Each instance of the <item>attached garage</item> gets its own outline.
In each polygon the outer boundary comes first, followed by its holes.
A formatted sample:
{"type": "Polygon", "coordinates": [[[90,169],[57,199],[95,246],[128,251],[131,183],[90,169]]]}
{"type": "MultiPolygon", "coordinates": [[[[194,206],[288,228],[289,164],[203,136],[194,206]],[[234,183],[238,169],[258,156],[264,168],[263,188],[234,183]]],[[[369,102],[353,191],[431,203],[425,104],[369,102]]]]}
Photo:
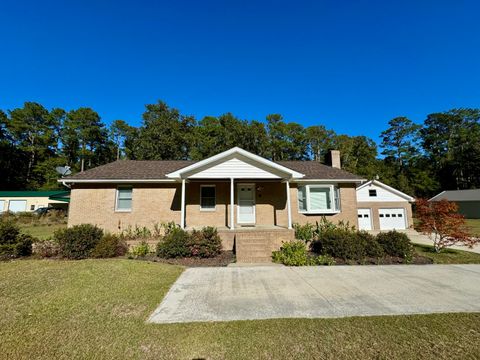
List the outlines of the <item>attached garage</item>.
{"type": "Polygon", "coordinates": [[[379,222],[380,230],[403,230],[407,229],[407,225],[405,219],[405,208],[381,208],[378,210],[379,214],[379,222]]]}
{"type": "Polygon", "coordinates": [[[27,200],[10,200],[9,203],[8,210],[11,212],[25,212],[27,208],[27,200]]]}
{"type": "Polygon", "coordinates": [[[358,228],[361,230],[380,230],[384,231],[395,230],[405,230],[413,227],[412,212],[412,208],[411,204],[414,200],[412,197],[376,180],[372,180],[357,187],[357,198],[358,228]]]}

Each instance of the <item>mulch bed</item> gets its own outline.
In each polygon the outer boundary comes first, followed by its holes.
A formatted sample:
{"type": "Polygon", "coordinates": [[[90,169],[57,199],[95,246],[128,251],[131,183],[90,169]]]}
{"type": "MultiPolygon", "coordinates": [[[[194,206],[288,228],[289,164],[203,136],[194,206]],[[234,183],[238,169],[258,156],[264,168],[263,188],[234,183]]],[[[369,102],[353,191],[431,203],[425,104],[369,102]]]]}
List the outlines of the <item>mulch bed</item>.
{"type": "MultiPolygon", "coordinates": [[[[396,265],[405,264],[404,260],[400,257],[386,256],[380,259],[374,258],[366,258],[364,262],[358,262],[350,260],[346,261],[342,259],[335,258],[335,265],[396,265]]],[[[415,255],[412,260],[409,264],[421,265],[428,264],[432,264],[433,260],[429,258],[419,255],[415,255]]]]}
{"type": "Polygon", "coordinates": [[[140,259],[145,260],[183,266],[190,267],[224,267],[231,263],[235,263],[235,257],[232,251],[222,251],[221,254],[216,257],[212,258],[197,258],[193,257],[183,258],[179,258],[165,259],[154,256],[148,256],[140,259]]]}

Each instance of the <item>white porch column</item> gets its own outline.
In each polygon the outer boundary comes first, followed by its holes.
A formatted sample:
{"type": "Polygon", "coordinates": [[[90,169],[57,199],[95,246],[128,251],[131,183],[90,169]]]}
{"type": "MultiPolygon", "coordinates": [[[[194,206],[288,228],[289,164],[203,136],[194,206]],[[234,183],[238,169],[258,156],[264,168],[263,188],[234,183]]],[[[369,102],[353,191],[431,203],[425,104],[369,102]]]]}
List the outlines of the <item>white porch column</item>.
{"type": "Polygon", "coordinates": [[[185,227],[185,188],[186,180],[184,179],[182,179],[181,196],[181,223],[180,225],[183,230],[185,227]]]}
{"type": "Polygon", "coordinates": [[[231,180],[230,193],[230,229],[233,230],[234,230],[235,227],[234,222],[234,179],[233,177],[229,180],[231,180]]]}
{"type": "Polygon", "coordinates": [[[291,208],[290,191],[289,182],[287,179],[286,184],[287,203],[288,227],[288,229],[292,229],[292,221],[291,208]]]}

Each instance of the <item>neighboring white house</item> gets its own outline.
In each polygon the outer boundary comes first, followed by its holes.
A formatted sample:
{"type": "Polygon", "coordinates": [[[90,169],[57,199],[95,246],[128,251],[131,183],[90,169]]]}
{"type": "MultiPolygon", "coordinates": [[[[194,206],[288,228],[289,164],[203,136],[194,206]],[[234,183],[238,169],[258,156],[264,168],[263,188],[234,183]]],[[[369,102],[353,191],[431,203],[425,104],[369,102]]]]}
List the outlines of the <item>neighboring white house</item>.
{"type": "Polygon", "coordinates": [[[377,180],[371,180],[361,185],[356,189],[358,213],[358,222],[359,230],[404,230],[413,227],[412,210],[411,202],[414,202],[414,198],[377,180]]]}
{"type": "Polygon", "coordinates": [[[58,190],[56,191],[0,191],[0,213],[5,212],[31,212],[43,207],[54,207],[66,210],[68,207],[70,193],[65,191],[58,190]]]}

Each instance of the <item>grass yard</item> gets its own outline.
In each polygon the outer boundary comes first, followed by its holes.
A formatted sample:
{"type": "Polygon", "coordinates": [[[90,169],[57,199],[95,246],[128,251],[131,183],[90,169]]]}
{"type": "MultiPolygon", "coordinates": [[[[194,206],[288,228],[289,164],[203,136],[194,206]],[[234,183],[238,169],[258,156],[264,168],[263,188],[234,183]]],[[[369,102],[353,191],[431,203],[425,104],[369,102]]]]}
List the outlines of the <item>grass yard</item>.
{"type": "Polygon", "coordinates": [[[1,344],[0,359],[63,359],[82,358],[111,359],[115,358],[170,359],[273,359],[341,359],[362,358],[391,359],[428,358],[432,359],[477,358],[480,354],[480,314],[444,314],[409,316],[332,319],[290,319],[217,323],[172,324],[166,325],[146,324],[145,320],[160,302],[170,286],[182,271],[181,267],[142,261],[113,259],[76,261],[24,260],[0,263],[0,332],[1,344]]]}
{"type": "Polygon", "coordinates": [[[419,255],[427,257],[433,260],[434,264],[480,264],[480,254],[472,252],[465,251],[448,248],[443,250],[439,253],[435,253],[433,246],[427,245],[414,244],[415,250],[419,255]]]}
{"type": "Polygon", "coordinates": [[[64,224],[40,224],[36,225],[26,224],[19,224],[20,227],[22,232],[27,233],[31,235],[40,239],[45,239],[49,237],[52,237],[55,230],[59,229],[64,228],[68,225],[64,224]]]}

